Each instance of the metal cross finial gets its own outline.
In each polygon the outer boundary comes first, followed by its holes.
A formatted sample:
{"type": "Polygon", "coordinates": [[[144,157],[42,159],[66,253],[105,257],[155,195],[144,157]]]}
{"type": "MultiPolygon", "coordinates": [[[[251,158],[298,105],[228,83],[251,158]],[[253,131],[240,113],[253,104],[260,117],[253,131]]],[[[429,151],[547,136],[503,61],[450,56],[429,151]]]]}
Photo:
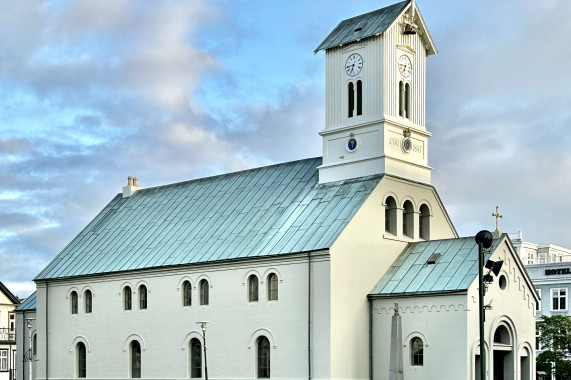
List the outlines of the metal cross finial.
{"type": "Polygon", "coordinates": [[[496,231],[499,231],[499,218],[500,218],[504,217],[500,214],[499,215],[498,206],[496,206],[496,212],[491,215],[496,218],[496,231]]]}

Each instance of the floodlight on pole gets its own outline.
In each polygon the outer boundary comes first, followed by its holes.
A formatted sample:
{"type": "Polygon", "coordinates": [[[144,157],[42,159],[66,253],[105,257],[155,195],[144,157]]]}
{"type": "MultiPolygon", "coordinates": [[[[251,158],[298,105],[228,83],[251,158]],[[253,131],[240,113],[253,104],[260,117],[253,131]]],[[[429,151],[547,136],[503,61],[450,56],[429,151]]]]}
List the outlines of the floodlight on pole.
{"type": "Polygon", "coordinates": [[[484,268],[484,249],[488,249],[492,246],[493,238],[492,233],[486,230],[482,230],[476,235],[475,240],[478,245],[478,257],[479,279],[479,307],[480,341],[480,373],[481,380],[485,380],[486,376],[485,351],[485,341],[484,328],[485,316],[484,293],[484,276],[483,272],[484,268]]]}

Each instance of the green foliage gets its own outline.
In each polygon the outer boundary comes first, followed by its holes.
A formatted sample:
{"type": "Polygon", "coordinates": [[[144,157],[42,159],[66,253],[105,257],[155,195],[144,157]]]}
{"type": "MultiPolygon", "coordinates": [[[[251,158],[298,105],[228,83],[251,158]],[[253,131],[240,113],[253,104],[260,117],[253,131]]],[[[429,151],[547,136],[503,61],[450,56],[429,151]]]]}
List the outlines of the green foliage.
{"type": "Polygon", "coordinates": [[[537,358],[537,370],[543,370],[550,375],[552,370],[554,370],[557,380],[571,379],[571,342],[571,317],[562,315],[547,316],[543,315],[537,323],[537,328],[540,332],[540,341],[543,351],[537,358]]]}

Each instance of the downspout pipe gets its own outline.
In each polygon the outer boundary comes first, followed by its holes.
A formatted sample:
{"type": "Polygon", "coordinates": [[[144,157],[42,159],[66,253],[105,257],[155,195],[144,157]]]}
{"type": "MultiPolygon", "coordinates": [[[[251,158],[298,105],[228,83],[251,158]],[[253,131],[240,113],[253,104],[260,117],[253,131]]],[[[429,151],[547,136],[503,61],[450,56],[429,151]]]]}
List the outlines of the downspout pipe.
{"type": "Polygon", "coordinates": [[[367,297],[369,306],[369,380],[373,380],[373,300],[369,297],[367,297]]]}
{"type": "Polygon", "coordinates": [[[45,327],[46,337],[45,335],[46,344],[45,348],[46,352],[46,361],[45,365],[46,371],[45,376],[45,380],[49,379],[48,375],[49,373],[49,351],[48,347],[49,331],[48,325],[49,327],[48,321],[49,309],[48,311],[49,305],[49,298],[48,300],[49,292],[49,286],[47,280],[46,283],[46,291],[45,314],[46,312],[45,319],[45,327]]]}
{"type": "MultiPolygon", "coordinates": [[[[22,347],[23,345],[22,352],[22,379],[26,379],[26,375],[25,354],[26,350],[25,349],[25,340],[22,335],[22,347]]],[[[25,331],[26,323],[26,311],[23,311],[22,316],[23,314],[22,323],[22,332],[25,331]]]]}
{"type": "Polygon", "coordinates": [[[311,355],[311,316],[312,318],[311,311],[312,307],[311,288],[312,279],[311,268],[311,253],[309,252],[307,253],[308,261],[308,296],[307,294],[308,302],[308,323],[307,327],[308,335],[307,339],[308,367],[308,380],[311,380],[312,376],[311,355]]]}

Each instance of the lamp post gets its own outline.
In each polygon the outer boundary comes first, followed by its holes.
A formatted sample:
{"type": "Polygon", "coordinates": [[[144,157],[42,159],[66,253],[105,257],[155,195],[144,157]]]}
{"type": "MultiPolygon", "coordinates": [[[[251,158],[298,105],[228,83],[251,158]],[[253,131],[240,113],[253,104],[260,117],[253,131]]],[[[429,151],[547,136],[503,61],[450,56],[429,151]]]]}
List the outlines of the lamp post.
{"type": "Polygon", "coordinates": [[[29,380],[32,380],[32,370],[33,350],[33,341],[31,332],[32,326],[31,320],[27,320],[27,325],[29,336],[29,352],[30,352],[28,365],[29,373],[29,380]]]}
{"type": "Polygon", "coordinates": [[[484,305],[484,297],[486,290],[484,283],[489,284],[494,280],[490,273],[493,272],[497,277],[504,261],[495,262],[488,260],[484,266],[484,263],[484,249],[488,249],[492,246],[493,238],[492,233],[486,230],[482,230],[476,235],[475,240],[478,245],[478,258],[479,280],[479,316],[480,338],[480,364],[481,380],[485,380],[486,376],[485,343],[484,327],[485,319],[485,309],[491,310],[493,299],[489,305],[484,305]],[[484,267],[490,270],[484,275],[484,267]]]}
{"type": "Polygon", "coordinates": [[[197,322],[198,325],[199,323],[203,334],[203,346],[204,356],[205,376],[205,380],[208,380],[208,374],[207,359],[206,348],[207,350],[206,343],[206,337],[207,323],[209,323],[209,321],[204,321],[200,322],[197,322]]]}

